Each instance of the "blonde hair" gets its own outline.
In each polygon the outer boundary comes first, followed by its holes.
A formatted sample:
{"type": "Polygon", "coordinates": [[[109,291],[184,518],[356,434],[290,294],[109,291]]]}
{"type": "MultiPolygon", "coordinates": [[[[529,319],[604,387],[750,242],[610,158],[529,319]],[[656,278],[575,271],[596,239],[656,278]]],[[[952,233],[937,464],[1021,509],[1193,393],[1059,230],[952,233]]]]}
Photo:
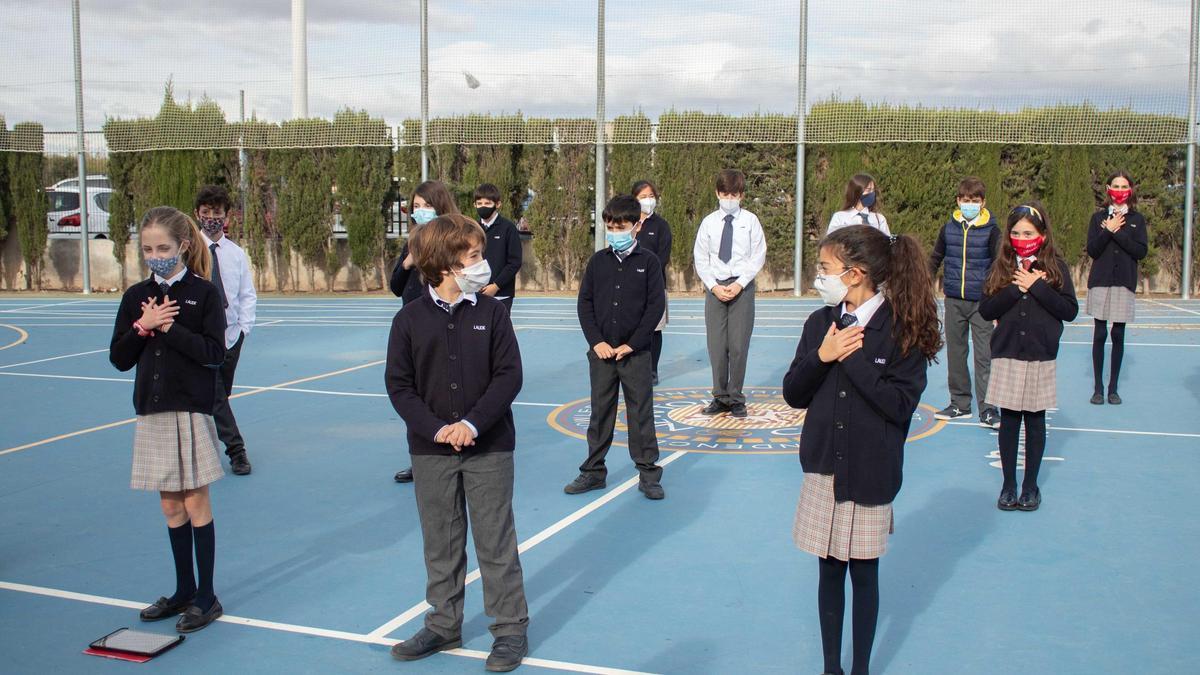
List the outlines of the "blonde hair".
{"type": "Polygon", "coordinates": [[[155,226],[165,229],[174,241],[181,246],[184,241],[190,242],[187,251],[183,253],[184,263],[192,273],[205,279],[210,279],[212,267],[211,253],[204,243],[203,237],[195,221],[189,216],[176,208],[168,206],[160,206],[149,209],[143,217],[140,224],[140,231],[155,226]]]}

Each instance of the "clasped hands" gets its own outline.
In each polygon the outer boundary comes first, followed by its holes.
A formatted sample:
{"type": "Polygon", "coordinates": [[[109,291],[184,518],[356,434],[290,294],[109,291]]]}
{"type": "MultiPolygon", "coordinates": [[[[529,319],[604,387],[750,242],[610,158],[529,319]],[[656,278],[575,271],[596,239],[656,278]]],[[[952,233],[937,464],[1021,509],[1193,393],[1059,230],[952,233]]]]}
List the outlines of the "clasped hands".
{"type": "Polygon", "coordinates": [[[137,322],[146,331],[160,330],[165,333],[169,330],[179,312],[179,308],[175,300],[170,299],[169,296],[165,296],[160,305],[158,299],[153,297],[140,305],[144,313],[137,322]]]}
{"type": "Polygon", "coordinates": [[[825,363],[839,362],[843,361],[855,352],[862,348],[864,336],[863,327],[857,325],[846,328],[840,330],[834,322],[829,328],[818,350],[818,358],[825,363]]]}

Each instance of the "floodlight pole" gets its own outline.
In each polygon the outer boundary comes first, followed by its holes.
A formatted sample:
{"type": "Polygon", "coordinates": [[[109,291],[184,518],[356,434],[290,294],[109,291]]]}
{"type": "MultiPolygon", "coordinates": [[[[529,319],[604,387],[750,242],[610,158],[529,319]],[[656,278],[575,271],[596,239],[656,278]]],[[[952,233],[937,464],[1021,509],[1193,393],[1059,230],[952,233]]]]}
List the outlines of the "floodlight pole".
{"type": "Polygon", "coordinates": [[[1190,47],[1188,92],[1189,112],[1188,120],[1184,234],[1181,289],[1181,299],[1190,299],[1191,290],[1192,246],[1194,227],[1197,131],[1197,78],[1200,74],[1198,66],[1198,48],[1200,48],[1200,0],[1191,0],[1191,6],[1189,39],[1190,47]]]}
{"type": "Polygon", "coordinates": [[[794,281],[794,295],[798,297],[802,295],[804,222],[805,207],[806,127],[806,87],[807,83],[806,72],[807,48],[807,0],[801,0],[800,5],[799,38],[797,125],[795,204],[794,263],[793,267],[794,281]]]}
{"type": "Polygon", "coordinates": [[[420,86],[421,128],[421,182],[429,181],[428,128],[429,117],[428,92],[428,0],[420,0],[420,86]]]}
{"type": "Polygon", "coordinates": [[[597,9],[597,46],[596,91],[597,102],[596,117],[595,176],[595,203],[593,220],[595,250],[602,250],[606,245],[606,229],[602,220],[602,215],[606,202],[606,175],[605,97],[605,0],[598,0],[597,9]]]}
{"type": "Polygon", "coordinates": [[[80,15],[80,0],[72,0],[72,11],[76,118],[77,130],[77,149],[80,213],[82,291],[84,295],[91,294],[89,240],[89,218],[86,161],[86,151],[83,108],[80,15]]]}

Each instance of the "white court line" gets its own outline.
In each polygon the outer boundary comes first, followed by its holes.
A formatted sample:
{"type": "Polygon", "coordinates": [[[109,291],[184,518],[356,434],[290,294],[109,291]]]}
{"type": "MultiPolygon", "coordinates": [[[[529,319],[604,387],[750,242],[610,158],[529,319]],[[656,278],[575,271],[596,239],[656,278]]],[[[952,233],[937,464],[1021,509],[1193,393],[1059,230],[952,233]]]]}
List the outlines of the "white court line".
{"type": "Polygon", "coordinates": [[[284,320],[280,319],[280,320],[269,321],[265,323],[256,323],[256,327],[269,326],[279,324],[284,320]]]}
{"type": "Polygon", "coordinates": [[[1151,299],[1147,299],[1147,301],[1161,306],[1195,315],[1200,315],[1200,311],[1193,310],[1181,307],[1171,304],[1151,299]]]}
{"type": "MultiPolygon", "coordinates": [[[[1064,427],[1047,424],[1047,431],[1068,431],[1113,434],[1157,436],[1168,437],[1200,438],[1200,433],[1164,432],[1086,428],[1080,428],[1064,427]]],[[[948,421],[947,425],[979,427],[977,422],[958,422],[948,421]]]]}
{"type": "MultiPolygon", "coordinates": [[[[216,620],[220,622],[269,630],[363,643],[391,646],[401,641],[356,633],[229,615],[224,615],[216,620]]],[[[151,603],[125,600],[31,585],[0,581],[0,589],[68,600],[139,610],[151,603]]],[[[652,675],[644,672],[528,657],[522,660],[524,665],[571,672],[588,673],[598,675],[652,675]]],[[[459,648],[442,652],[446,654],[482,660],[488,657],[487,652],[459,648]]]]}
{"type": "Polygon", "coordinates": [[[4,365],[0,366],[0,369],[4,369],[47,362],[80,356],[93,354],[110,351],[106,348],[52,357],[18,363],[4,365]]]}
{"type": "Polygon", "coordinates": [[[44,304],[0,310],[0,313],[21,313],[28,310],[59,306],[79,303],[84,302],[89,302],[89,300],[74,300],[57,303],[44,304]]]}
{"type": "MultiPolygon", "coordinates": [[[[524,553],[613,500],[639,483],[640,476],[634,476],[602,496],[541,531],[518,546],[518,553],[524,553]]],[[[369,635],[374,638],[382,638],[431,609],[429,604],[423,601],[372,631],[369,635]]],[[[659,466],[666,466],[688,453],[681,451],[674,451],[659,462],[659,466]]],[[[468,585],[482,578],[477,567],[466,576],[464,585],[468,585]]]]}
{"type": "Polygon", "coordinates": [[[55,374],[30,373],[0,372],[0,376],[25,377],[35,378],[54,379],[112,382],[125,383],[134,383],[133,379],[129,378],[101,377],[61,375],[55,374]]]}

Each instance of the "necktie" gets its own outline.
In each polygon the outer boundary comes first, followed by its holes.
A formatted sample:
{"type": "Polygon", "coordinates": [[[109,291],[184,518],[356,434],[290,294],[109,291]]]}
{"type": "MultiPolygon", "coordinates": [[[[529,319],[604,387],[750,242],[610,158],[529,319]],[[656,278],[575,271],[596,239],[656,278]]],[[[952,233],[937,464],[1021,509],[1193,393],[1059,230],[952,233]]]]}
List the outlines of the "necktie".
{"type": "Polygon", "coordinates": [[[217,253],[217,245],[214,241],[209,247],[211,253],[212,261],[211,280],[219,293],[222,301],[223,308],[228,308],[228,302],[220,272],[219,259],[217,253]]]}
{"type": "Polygon", "coordinates": [[[854,325],[857,323],[857,318],[855,314],[851,313],[843,313],[839,321],[839,329],[845,329],[854,325]]]}
{"type": "Polygon", "coordinates": [[[868,213],[864,212],[858,214],[861,220],[863,225],[870,225],[869,217],[868,213]]]}
{"type": "Polygon", "coordinates": [[[170,284],[165,282],[161,282],[159,286],[164,298],[169,294],[170,284]]]}
{"type": "Polygon", "coordinates": [[[1021,267],[1026,271],[1030,270],[1034,261],[1032,258],[1028,258],[1021,260],[1021,267]]]}
{"type": "Polygon", "coordinates": [[[728,263],[732,257],[733,229],[733,224],[734,216],[731,214],[724,216],[724,224],[719,249],[718,257],[721,262],[728,263]]]}
{"type": "Polygon", "coordinates": [[[435,304],[442,309],[448,313],[452,313],[452,305],[440,299],[435,299],[435,304]]]}

